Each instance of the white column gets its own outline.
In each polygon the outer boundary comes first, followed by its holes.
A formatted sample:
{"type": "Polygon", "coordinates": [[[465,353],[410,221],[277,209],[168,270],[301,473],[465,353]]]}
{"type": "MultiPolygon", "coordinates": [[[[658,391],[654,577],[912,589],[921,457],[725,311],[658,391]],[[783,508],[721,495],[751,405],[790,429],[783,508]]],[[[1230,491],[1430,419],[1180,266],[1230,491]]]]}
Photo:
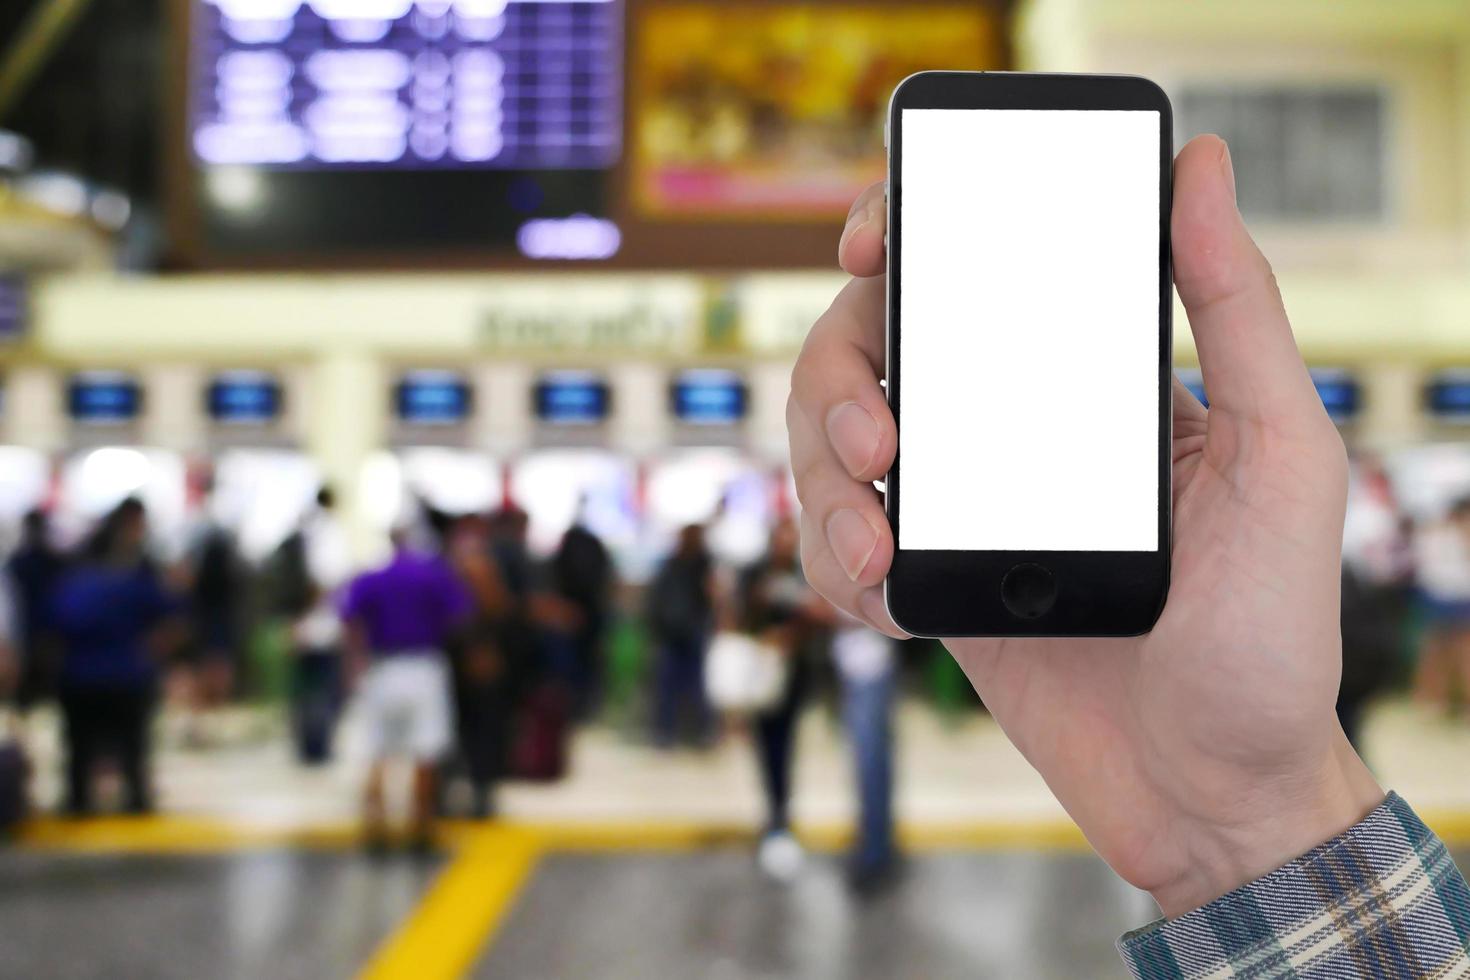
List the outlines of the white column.
{"type": "Polygon", "coordinates": [[[1358,426],[1359,436],[1356,442],[1364,449],[1382,449],[1396,447],[1421,440],[1427,435],[1429,421],[1422,402],[1422,392],[1425,375],[1417,364],[1403,362],[1389,362],[1362,368],[1359,374],[1365,408],[1358,426]]]}
{"type": "Polygon", "coordinates": [[[184,364],[153,365],[140,372],[140,382],[144,392],[144,411],[140,427],[140,439],[143,444],[185,453],[197,451],[204,446],[207,425],[203,400],[204,375],[197,367],[184,364]]]}
{"type": "Polygon", "coordinates": [[[749,389],[750,409],[747,423],[751,448],[759,457],[775,462],[784,461],[788,453],[787,432],[785,420],[785,410],[790,388],[791,364],[783,361],[757,363],[748,370],[746,376],[749,389]]]}
{"type": "Polygon", "coordinates": [[[670,441],[672,424],[668,404],[669,373],[662,365],[648,363],[617,363],[608,370],[608,379],[612,401],[612,414],[610,422],[610,442],[613,448],[634,457],[644,457],[667,445],[670,441]]]}
{"type": "Polygon", "coordinates": [[[339,351],[326,355],[310,369],[311,409],[306,426],[306,448],[321,468],[324,479],[336,489],[340,512],[346,525],[355,555],[362,561],[371,558],[380,544],[377,533],[366,520],[360,506],[362,467],[370,454],[384,445],[388,410],[387,381],[383,367],[375,357],[361,351],[339,351]]]}
{"type": "Polygon", "coordinates": [[[531,441],[534,424],[531,402],[535,373],[529,365],[507,358],[480,365],[470,376],[474,390],[475,406],[471,426],[472,445],[487,449],[499,462],[526,448],[531,441]]]}
{"type": "Polygon", "coordinates": [[[6,372],[3,396],[3,414],[0,418],[0,433],[5,443],[51,452],[59,450],[66,444],[68,423],[64,403],[64,377],[49,368],[37,367],[16,367],[6,372]]]}

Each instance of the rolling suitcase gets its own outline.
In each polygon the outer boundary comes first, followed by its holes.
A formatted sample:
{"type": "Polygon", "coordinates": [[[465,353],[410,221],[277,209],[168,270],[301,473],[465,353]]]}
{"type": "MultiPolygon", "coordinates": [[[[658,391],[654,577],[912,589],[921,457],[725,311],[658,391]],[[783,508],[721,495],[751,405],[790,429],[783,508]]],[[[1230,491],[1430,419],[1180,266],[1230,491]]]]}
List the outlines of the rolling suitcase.
{"type": "Polygon", "coordinates": [[[565,691],[556,684],[542,684],[529,694],[519,715],[512,756],[512,774],[517,778],[534,781],[553,781],[562,778],[566,771],[569,709],[569,700],[565,691]]]}

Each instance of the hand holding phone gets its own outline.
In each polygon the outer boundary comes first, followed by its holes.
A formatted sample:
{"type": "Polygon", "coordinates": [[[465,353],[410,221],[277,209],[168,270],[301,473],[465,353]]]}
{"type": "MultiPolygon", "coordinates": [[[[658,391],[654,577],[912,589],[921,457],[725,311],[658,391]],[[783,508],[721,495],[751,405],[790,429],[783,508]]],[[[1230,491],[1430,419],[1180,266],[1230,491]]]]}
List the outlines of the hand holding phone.
{"type": "MultiPolygon", "coordinates": [[[[1189,910],[1265,872],[1349,826],[1376,805],[1383,793],[1341,734],[1333,709],[1340,672],[1339,579],[1347,468],[1342,441],[1321,405],[1294,342],[1273,276],[1238,215],[1228,151],[1219,139],[1203,136],[1186,145],[1175,161],[1171,228],[1174,277],[1194,334],[1212,405],[1208,411],[1175,382],[1172,403],[1172,579],[1165,608],[1150,633],[1126,638],[1049,637],[956,639],[946,641],[996,720],[1039,772],[1106,861],[1125,879],[1153,894],[1168,915],[1189,910]]],[[[884,188],[876,185],[856,203],[840,246],[841,263],[855,276],[812,330],[794,371],[788,423],[801,503],[803,561],[811,584],[836,605],[891,635],[903,635],[886,613],[882,589],[896,550],[875,480],[884,479],[901,442],[882,387],[887,307],[884,188]]],[[[1064,462],[1081,458],[1065,438],[1047,449],[1064,462]]],[[[1069,475],[1083,486],[1101,474],[1074,466],[1069,475]]],[[[1085,162],[1091,148],[1077,141],[1061,148],[1085,162]]],[[[1034,397],[1065,400],[1069,393],[1043,387],[1034,397]]]]}

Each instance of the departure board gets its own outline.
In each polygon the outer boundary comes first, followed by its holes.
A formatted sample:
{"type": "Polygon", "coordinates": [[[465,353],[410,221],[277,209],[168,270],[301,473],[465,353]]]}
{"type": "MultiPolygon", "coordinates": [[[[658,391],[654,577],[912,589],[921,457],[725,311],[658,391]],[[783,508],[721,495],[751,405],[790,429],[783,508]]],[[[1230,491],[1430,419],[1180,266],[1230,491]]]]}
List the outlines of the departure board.
{"type": "Polygon", "coordinates": [[[193,156],[203,165],[251,165],[280,170],[367,169],[602,169],[614,164],[621,152],[622,6],[619,0],[196,0],[188,129],[193,156]]]}
{"type": "Polygon", "coordinates": [[[0,343],[21,339],[27,331],[28,311],[28,297],[25,278],[20,273],[0,272],[0,343]]]}

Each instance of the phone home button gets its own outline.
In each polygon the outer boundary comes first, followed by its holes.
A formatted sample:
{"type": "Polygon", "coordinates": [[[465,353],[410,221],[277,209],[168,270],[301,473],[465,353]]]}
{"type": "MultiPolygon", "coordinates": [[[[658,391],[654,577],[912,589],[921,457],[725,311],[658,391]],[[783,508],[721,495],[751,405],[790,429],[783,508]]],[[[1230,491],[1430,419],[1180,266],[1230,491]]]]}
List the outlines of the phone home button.
{"type": "Polygon", "coordinates": [[[1056,597],[1055,579],[1048,568],[1033,562],[1025,562],[1013,566],[1004,576],[1001,585],[1001,598],[1007,610],[1019,619],[1037,619],[1049,611],[1054,604],[1056,597]]]}

